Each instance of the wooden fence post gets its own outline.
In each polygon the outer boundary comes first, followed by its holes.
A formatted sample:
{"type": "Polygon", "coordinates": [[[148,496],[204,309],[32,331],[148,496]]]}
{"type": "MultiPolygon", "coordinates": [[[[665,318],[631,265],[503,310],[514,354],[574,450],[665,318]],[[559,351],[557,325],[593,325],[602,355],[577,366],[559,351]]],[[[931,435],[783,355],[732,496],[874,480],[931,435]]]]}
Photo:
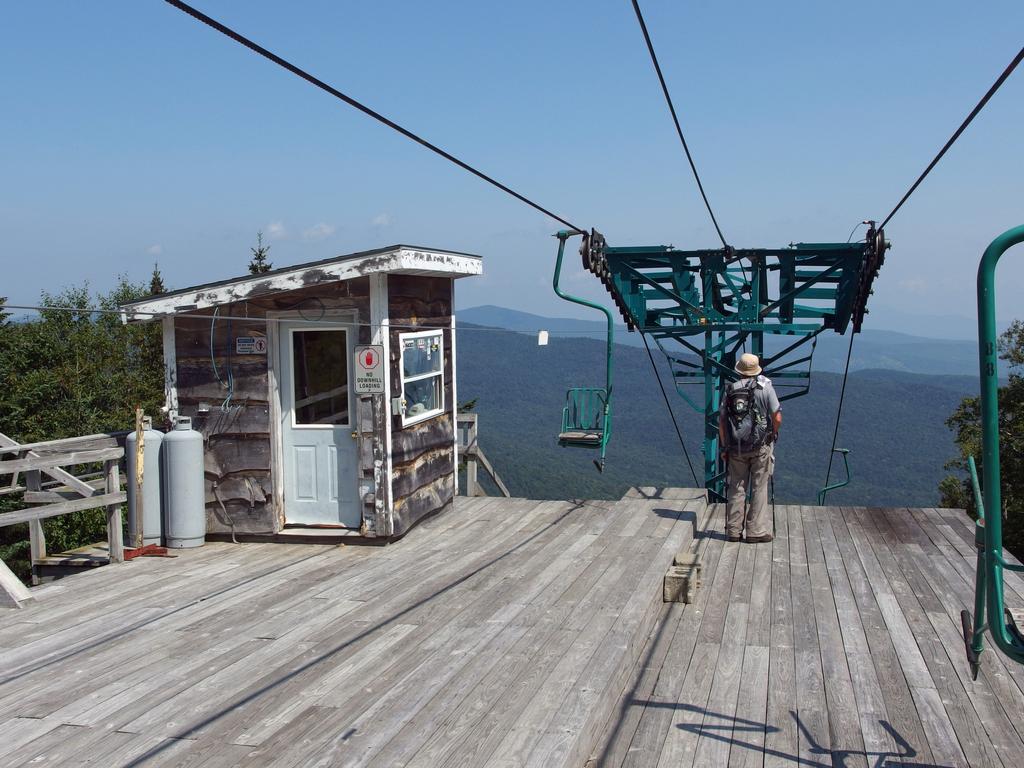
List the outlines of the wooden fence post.
{"type": "MultiPolygon", "coordinates": [[[[29,520],[31,575],[32,586],[36,586],[40,583],[37,571],[37,563],[46,557],[47,552],[44,528],[41,519],[29,520]]],[[[31,470],[26,473],[26,491],[41,491],[41,472],[37,470],[31,470]]]]}
{"type": "Polygon", "coordinates": [[[143,509],[144,457],[145,453],[144,444],[144,415],[142,407],[137,407],[135,411],[135,432],[136,436],[135,459],[135,499],[133,519],[134,533],[132,546],[137,549],[141,549],[144,544],[143,521],[143,509]]]}
{"type": "Polygon", "coordinates": [[[477,442],[477,414],[460,414],[460,422],[458,426],[461,433],[459,437],[463,438],[462,446],[466,475],[466,497],[486,496],[485,492],[478,482],[478,464],[476,456],[477,442]]]}
{"type": "Polygon", "coordinates": [[[478,481],[478,464],[476,458],[468,455],[465,457],[466,475],[466,493],[467,497],[474,497],[487,495],[483,493],[478,481]]]}
{"type": "MultiPolygon", "coordinates": [[[[111,504],[106,507],[107,519],[108,547],[109,563],[119,563],[124,561],[121,504],[111,504]]],[[[109,459],[105,462],[106,476],[106,484],[105,489],[106,493],[117,493],[120,489],[120,481],[118,459],[109,459]]]]}

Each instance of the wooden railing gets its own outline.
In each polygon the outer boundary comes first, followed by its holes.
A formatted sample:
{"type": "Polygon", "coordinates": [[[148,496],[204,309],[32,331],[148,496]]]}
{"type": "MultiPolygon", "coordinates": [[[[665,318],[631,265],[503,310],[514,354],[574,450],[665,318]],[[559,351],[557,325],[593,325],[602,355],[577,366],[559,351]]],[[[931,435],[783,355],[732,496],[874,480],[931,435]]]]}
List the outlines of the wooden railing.
{"type": "Polygon", "coordinates": [[[459,413],[457,418],[458,451],[460,459],[465,460],[466,474],[466,484],[465,495],[470,496],[484,496],[488,495],[478,480],[478,466],[482,467],[491,478],[504,497],[510,497],[510,492],[496,472],[477,442],[478,420],[478,415],[474,413],[459,413]]]}
{"type": "MultiPolygon", "coordinates": [[[[32,564],[46,558],[46,543],[41,520],[99,507],[105,508],[109,559],[113,564],[124,560],[121,508],[128,495],[121,489],[119,465],[124,456],[125,432],[108,433],[26,444],[20,444],[0,432],[0,478],[10,475],[10,482],[0,489],[0,495],[22,491],[24,503],[38,505],[0,514],[0,527],[27,522],[29,527],[32,564]],[[79,476],[73,474],[66,468],[102,463],[103,472],[79,476]],[[44,483],[43,475],[52,479],[44,483]],[[18,481],[24,475],[24,485],[18,481]]],[[[0,598],[12,579],[17,580],[4,564],[0,562],[0,598]]]]}

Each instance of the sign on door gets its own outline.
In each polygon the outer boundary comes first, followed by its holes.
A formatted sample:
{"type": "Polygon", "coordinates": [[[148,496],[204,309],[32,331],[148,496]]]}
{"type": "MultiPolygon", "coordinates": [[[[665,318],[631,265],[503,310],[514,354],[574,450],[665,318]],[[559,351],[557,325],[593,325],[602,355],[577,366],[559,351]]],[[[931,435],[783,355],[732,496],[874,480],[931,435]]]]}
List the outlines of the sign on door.
{"type": "Polygon", "coordinates": [[[357,346],[354,353],[355,363],[355,394],[385,394],[385,384],[384,380],[385,370],[382,345],[368,345],[366,346],[357,346]]]}

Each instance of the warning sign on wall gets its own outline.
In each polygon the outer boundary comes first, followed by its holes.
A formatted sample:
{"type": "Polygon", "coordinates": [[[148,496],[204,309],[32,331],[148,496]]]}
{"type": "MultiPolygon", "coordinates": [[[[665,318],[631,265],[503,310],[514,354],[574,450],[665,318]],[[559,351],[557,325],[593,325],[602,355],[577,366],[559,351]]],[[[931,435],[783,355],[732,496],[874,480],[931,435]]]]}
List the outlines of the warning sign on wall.
{"type": "Polygon", "coordinates": [[[258,337],[235,337],[236,354],[250,354],[263,355],[267,354],[267,341],[265,337],[256,336],[258,337]]]}
{"type": "Polygon", "coordinates": [[[385,368],[383,361],[383,346],[379,345],[356,346],[354,355],[355,361],[355,394],[384,394],[385,390],[384,380],[385,368]]]}

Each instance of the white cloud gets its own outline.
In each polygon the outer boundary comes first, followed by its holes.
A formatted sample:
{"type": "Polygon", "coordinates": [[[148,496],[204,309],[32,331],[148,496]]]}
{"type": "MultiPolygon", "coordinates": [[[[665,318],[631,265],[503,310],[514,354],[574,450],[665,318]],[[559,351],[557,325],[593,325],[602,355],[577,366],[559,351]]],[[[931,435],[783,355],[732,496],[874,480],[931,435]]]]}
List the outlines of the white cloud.
{"type": "Polygon", "coordinates": [[[146,250],[148,254],[156,256],[162,254],[162,246],[158,244],[150,245],[146,250]]]}
{"type": "Polygon", "coordinates": [[[303,231],[302,236],[304,240],[315,241],[326,239],[335,233],[336,226],[321,222],[303,231]]]}
{"type": "Polygon", "coordinates": [[[273,221],[266,226],[265,233],[268,239],[283,239],[287,237],[287,230],[282,221],[273,221]]]}
{"type": "Polygon", "coordinates": [[[929,291],[929,285],[928,281],[922,278],[912,278],[899,281],[899,286],[908,293],[918,295],[926,295],[929,291]]]}
{"type": "Polygon", "coordinates": [[[371,220],[371,225],[375,227],[389,227],[393,222],[392,217],[386,213],[380,213],[371,220]]]}

